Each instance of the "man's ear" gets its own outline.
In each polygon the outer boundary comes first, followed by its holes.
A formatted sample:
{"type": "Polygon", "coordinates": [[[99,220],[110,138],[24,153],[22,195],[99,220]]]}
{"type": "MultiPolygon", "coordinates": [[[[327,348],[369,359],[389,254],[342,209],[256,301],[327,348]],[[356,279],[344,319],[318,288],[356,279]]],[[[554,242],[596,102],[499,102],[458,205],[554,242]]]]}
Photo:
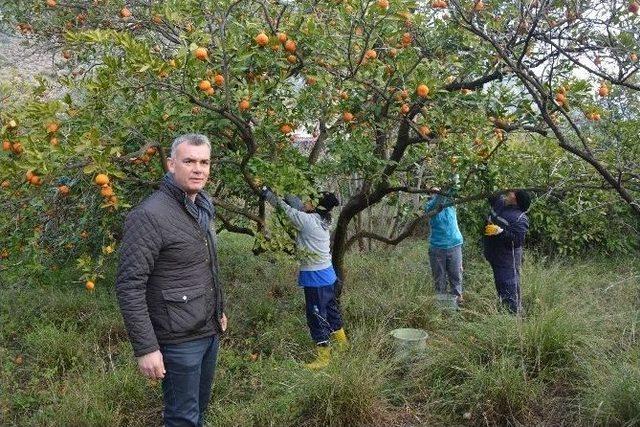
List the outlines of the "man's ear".
{"type": "Polygon", "coordinates": [[[167,160],[167,167],[169,171],[169,172],[174,173],[175,167],[174,168],[175,164],[174,161],[172,158],[168,157],[167,160]]]}

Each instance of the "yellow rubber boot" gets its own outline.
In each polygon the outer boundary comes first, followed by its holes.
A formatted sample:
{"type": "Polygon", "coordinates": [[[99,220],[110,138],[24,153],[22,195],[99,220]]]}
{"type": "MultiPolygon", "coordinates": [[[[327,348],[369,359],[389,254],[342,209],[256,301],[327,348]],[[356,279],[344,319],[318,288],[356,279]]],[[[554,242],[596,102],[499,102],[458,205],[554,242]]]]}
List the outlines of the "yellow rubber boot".
{"type": "Polygon", "coordinates": [[[317,346],[317,352],[316,359],[310,363],[306,364],[305,363],[305,367],[312,370],[318,370],[323,369],[327,367],[330,361],[331,355],[331,348],[328,346],[317,346]]]}
{"type": "Polygon", "coordinates": [[[348,343],[348,339],[345,332],[343,328],[339,328],[341,329],[335,331],[331,333],[331,339],[336,342],[337,346],[341,349],[347,347],[348,343]]]}

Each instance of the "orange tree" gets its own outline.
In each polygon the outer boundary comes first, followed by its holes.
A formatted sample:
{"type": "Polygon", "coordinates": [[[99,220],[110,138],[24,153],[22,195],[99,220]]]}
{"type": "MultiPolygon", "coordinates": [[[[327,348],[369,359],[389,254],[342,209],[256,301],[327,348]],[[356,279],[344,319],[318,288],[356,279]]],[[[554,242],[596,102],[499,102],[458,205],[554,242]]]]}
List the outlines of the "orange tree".
{"type": "MultiPolygon", "coordinates": [[[[458,202],[473,201],[508,185],[540,188],[576,186],[575,175],[550,170],[546,154],[533,151],[524,160],[510,156],[508,140],[526,141],[530,134],[559,141],[562,148],[574,145],[567,133],[581,127],[561,102],[549,100],[549,93],[571,92],[571,102],[607,116],[588,88],[588,79],[571,74],[576,65],[563,60],[563,73],[555,74],[533,91],[525,77],[571,50],[568,46],[537,51],[526,43],[528,35],[512,18],[524,9],[504,4],[489,12],[482,2],[449,5],[442,0],[422,9],[410,1],[338,1],[332,2],[238,1],[199,2],[186,0],[164,2],[59,0],[55,1],[20,1],[6,7],[10,25],[41,48],[51,50],[65,95],[52,100],[43,81],[30,97],[9,103],[2,111],[2,179],[6,184],[2,215],[10,252],[21,252],[37,266],[48,258],[74,257],[86,280],[96,277],[105,257],[113,254],[123,213],[153,188],[164,171],[168,145],[176,135],[196,131],[212,136],[215,167],[210,188],[222,228],[256,237],[256,249],[287,249],[291,243],[278,223],[269,221],[258,195],[264,183],[281,193],[309,194],[327,184],[345,195],[333,238],[334,265],[344,277],[344,256],[351,243],[361,236],[394,244],[409,235],[419,218],[391,237],[364,230],[353,233],[353,222],[359,213],[400,193],[429,193],[434,186],[447,187],[453,174],[459,174],[463,185],[458,202]],[[298,128],[312,132],[317,140],[308,151],[292,143],[291,133],[298,128]],[[346,182],[354,182],[356,191],[344,192],[346,182]],[[491,42],[492,37],[503,40],[507,47],[491,42]]],[[[632,177],[624,171],[616,190],[633,204],[635,193],[624,186],[632,177]]],[[[579,186],[601,185],[589,174],[579,177],[579,186]]],[[[542,2],[549,14],[565,10],[562,4],[542,2]]],[[[580,157],[596,167],[610,187],[614,185],[591,158],[580,157]]],[[[616,156],[599,138],[602,156],[616,156]]],[[[622,118],[631,130],[636,116],[622,118]]],[[[635,87],[608,81],[629,90],[633,99],[635,87]]],[[[625,162],[638,159],[636,148],[625,162]]]]}

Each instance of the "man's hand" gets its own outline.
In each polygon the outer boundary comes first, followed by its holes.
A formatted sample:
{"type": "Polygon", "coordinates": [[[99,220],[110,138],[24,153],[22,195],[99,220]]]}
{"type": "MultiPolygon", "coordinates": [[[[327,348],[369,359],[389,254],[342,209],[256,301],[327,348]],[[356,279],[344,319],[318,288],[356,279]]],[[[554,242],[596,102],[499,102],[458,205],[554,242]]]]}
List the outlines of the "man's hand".
{"type": "Polygon", "coordinates": [[[151,379],[163,379],[166,372],[163,361],[163,357],[159,349],[155,351],[144,355],[137,358],[138,366],[140,372],[145,376],[151,379]]]}
{"type": "Polygon", "coordinates": [[[486,224],[484,234],[487,236],[494,236],[499,234],[503,232],[502,228],[494,224],[486,224]]]}
{"type": "Polygon", "coordinates": [[[221,319],[220,318],[220,323],[222,328],[222,332],[225,332],[227,328],[228,320],[225,313],[223,313],[221,319]]]}

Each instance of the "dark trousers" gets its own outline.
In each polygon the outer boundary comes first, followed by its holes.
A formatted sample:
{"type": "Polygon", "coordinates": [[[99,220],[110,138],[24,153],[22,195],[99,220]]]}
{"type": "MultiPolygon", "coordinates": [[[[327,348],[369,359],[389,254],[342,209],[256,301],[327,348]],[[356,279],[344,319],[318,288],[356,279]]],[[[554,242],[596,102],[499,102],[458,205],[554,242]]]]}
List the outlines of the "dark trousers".
{"type": "Polygon", "coordinates": [[[168,427],[197,426],[203,426],[204,416],[211,394],[211,388],[214,376],[219,343],[218,336],[209,337],[178,344],[161,345],[161,350],[166,371],[165,377],[162,384],[164,403],[164,425],[168,427]]]}
{"type": "Polygon", "coordinates": [[[342,328],[343,324],[341,313],[336,301],[334,284],[320,287],[304,287],[307,323],[309,328],[312,339],[318,344],[323,344],[328,342],[331,333],[342,328]]]}
{"type": "Polygon", "coordinates": [[[506,305],[509,311],[514,314],[520,312],[521,306],[520,272],[522,257],[522,251],[519,247],[520,250],[516,249],[512,254],[513,259],[506,265],[497,265],[491,262],[496,289],[501,302],[506,305]]]}

